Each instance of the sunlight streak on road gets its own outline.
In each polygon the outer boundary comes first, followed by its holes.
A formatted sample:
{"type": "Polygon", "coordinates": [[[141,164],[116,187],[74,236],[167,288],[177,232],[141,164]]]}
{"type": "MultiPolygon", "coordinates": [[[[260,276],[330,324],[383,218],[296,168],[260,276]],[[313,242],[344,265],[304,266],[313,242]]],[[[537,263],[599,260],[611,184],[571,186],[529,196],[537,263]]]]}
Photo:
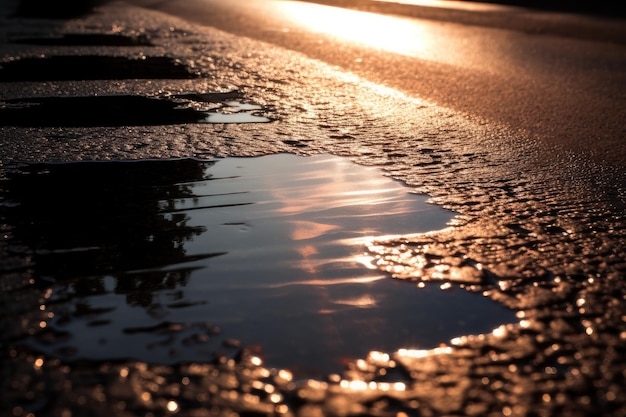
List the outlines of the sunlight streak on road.
{"type": "Polygon", "coordinates": [[[285,1],[276,3],[276,8],[285,16],[300,26],[316,32],[333,36],[345,40],[367,45],[371,47],[410,56],[415,56],[425,59],[434,59],[443,52],[440,47],[438,39],[427,27],[414,20],[344,9],[301,2],[285,1]]]}
{"type": "Polygon", "coordinates": [[[499,4],[471,2],[456,0],[373,0],[384,3],[394,3],[406,5],[424,6],[440,8],[479,11],[492,11],[501,10],[506,7],[510,8],[512,6],[504,6],[499,4]]]}

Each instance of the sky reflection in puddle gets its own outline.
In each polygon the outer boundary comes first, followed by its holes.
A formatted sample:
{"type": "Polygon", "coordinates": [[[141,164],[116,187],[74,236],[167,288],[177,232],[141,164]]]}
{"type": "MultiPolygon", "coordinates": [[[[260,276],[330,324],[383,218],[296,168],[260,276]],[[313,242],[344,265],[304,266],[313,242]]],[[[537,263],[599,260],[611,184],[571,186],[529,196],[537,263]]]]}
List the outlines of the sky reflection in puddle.
{"type": "Polygon", "coordinates": [[[228,158],[209,161],[185,160],[30,165],[9,173],[6,200],[20,205],[5,204],[7,222],[14,227],[12,241],[34,250],[36,276],[54,278],[54,292],[46,307],[54,314],[42,336],[27,343],[50,354],[71,358],[112,359],[130,357],[152,362],[209,361],[216,352],[230,353],[230,338],[261,347],[261,356],[269,366],[288,367],[298,375],[317,376],[339,370],[343,358],[364,357],[370,350],[393,351],[399,348],[430,348],[461,335],[488,332],[499,325],[514,321],[514,313],[482,296],[461,290],[442,291],[437,287],[416,288],[414,284],[394,280],[371,265],[362,245],[368,237],[426,232],[444,228],[453,216],[374,168],[358,166],[343,158],[325,155],[306,158],[285,154],[254,158],[228,158]]]}
{"type": "Polygon", "coordinates": [[[224,103],[223,102],[225,112],[207,112],[207,116],[204,122],[211,123],[262,123],[271,122],[268,118],[254,114],[254,112],[262,110],[262,107],[258,105],[242,103],[235,101],[229,101],[224,103]]]}

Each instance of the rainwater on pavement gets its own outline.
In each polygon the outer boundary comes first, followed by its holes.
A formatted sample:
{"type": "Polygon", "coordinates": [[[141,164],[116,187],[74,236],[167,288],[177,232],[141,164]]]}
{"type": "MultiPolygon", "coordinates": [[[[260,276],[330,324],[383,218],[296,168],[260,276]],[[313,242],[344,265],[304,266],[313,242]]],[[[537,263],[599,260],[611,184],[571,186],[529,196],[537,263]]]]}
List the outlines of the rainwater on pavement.
{"type": "Polygon", "coordinates": [[[14,117],[2,120],[2,268],[0,314],[2,361],[0,403],[12,415],[289,415],[474,416],[493,415],[619,415],[624,413],[624,248],[624,173],[605,169],[572,154],[546,161],[522,133],[476,120],[288,51],[146,10],[112,4],[94,15],[56,23],[3,18],[1,40],[42,38],[40,26],[64,33],[115,33],[147,42],[113,48],[98,38],[90,45],[2,43],[3,64],[23,58],[29,69],[5,73],[16,79],[0,82],[0,113],[14,117]],[[37,63],[70,55],[98,57],[98,62],[132,64],[137,77],[127,79],[119,72],[59,78],[57,69],[37,74],[37,63]],[[386,208],[367,215],[368,204],[335,205],[375,184],[392,191],[394,198],[379,201],[386,208]],[[118,104],[129,114],[129,123],[115,123],[106,115],[118,104]],[[159,72],[147,76],[137,60],[158,58],[159,72]],[[198,120],[198,112],[244,116],[240,119],[198,120]],[[79,109],[75,97],[94,97],[83,109],[83,123],[70,116],[79,109]],[[312,345],[326,353],[319,358],[305,348],[312,345]],[[163,68],[174,68],[177,77],[162,75],[163,68]],[[321,192],[322,184],[342,191],[321,192]],[[281,332],[302,332],[292,339],[281,332]],[[96,186],[80,186],[89,177],[96,186]]]}
{"type": "Polygon", "coordinates": [[[24,343],[36,351],[68,360],[88,359],[95,360],[135,359],[158,363],[201,361],[223,354],[229,345],[259,346],[259,355],[268,365],[292,370],[300,377],[323,378],[372,350],[391,351],[401,348],[430,349],[461,335],[489,332],[499,326],[516,321],[514,313],[484,296],[456,288],[441,289],[436,284],[422,289],[411,283],[395,281],[377,269],[375,258],[367,253],[367,243],[387,235],[417,235],[445,228],[454,214],[426,202],[426,197],[410,193],[405,186],[383,175],[379,169],[359,166],[343,158],[326,155],[307,157],[284,154],[252,158],[153,160],[29,165],[10,171],[6,187],[4,216],[12,236],[9,242],[14,246],[25,246],[31,254],[35,282],[52,281],[52,295],[42,307],[54,317],[46,323],[45,330],[24,343]]]}

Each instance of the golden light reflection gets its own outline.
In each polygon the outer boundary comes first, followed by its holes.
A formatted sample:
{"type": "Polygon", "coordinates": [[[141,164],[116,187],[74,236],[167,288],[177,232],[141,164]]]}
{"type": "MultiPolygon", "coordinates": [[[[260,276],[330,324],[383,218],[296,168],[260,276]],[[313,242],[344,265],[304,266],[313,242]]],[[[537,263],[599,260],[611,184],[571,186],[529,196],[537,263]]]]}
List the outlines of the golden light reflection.
{"type": "Polygon", "coordinates": [[[349,389],[355,391],[359,391],[368,389],[368,383],[364,381],[356,380],[351,381],[345,380],[340,381],[340,386],[345,389],[349,389]]]}
{"type": "Polygon", "coordinates": [[[506,326],[503,325],[493,330],[492,334],[497,337],[502,337],[506,336],[507,332],[506,326]]]}
{"type": "Polygon", "coordinates": [[[312,239],[323,235],[332,230],[340,228],[339,226],[308,221],[293,220],[289,222],[293,227],[291,234],[291,238],[296,241],[312,239]]]}
{"type": "Polygon", "coordinates": [[[461,337],[456,337],[454,338],[450,341],[452,345],[459,346],[464,344],[467,343],[468,339],[466,336],[459,336],[461,337]]]}
{"type": "MultiPolygon", "coordinates": [[[[309,221],[293,220],[288,222],[292,227],[290,235],[291,239],[295,241],[300,241],[312,239],[322,236],[332,230],[338,229],[338,226],[309,221]]],[[[320,252],[315,245],[309,244],[308,245],[296,246],[295,249],[302,258],[301,263],[302,269],[311,274],[318,273],[317,264],[312,258],[320,252]]]]}
{"type": "Polygon", "coordinates": [[[327,382],[310,379],[306,381],[306,385],[311,388],[315,390],[327,390],[328,388],[328,384],[327,382]]]}
{"type": "Polygon", "coordinates": [[[293,375],[290,371],[281,369],[278,373],[279,378],[280,378],[286,381],[290,381],[293,379],[293,375]]]}
{"type": "Polygon", "coordinates": [[[280,11],[300,26],[316,32],[326,34],[391,52],[412,56],[419,56],[426,59],[438,53],[436,40],[432,33],[425,27],[413,20],[339,8],[299,2],[286,1],[276,4],[280,11]]]}
{"type": "MultiPolygon", "coordinates": [[[[297,167],[287,179],[282,175],[263,175],[264,187],[273,190],[271,202],[279,202],[279,206],[272,209],[271,215],[278,214],[286,219],[290,240],[296,243],[291,248],[298,254],[297,267],[311,275],[317,275],[320,269],[331,263],[347,265],[360,264],[371,270],[379,269],[374,263],[374,258],[363,254],[343,259],[328,259],[319,255],[320,243],[313,240],[327,235],[332,232],[347,234],[342,228],[347,224],[352,234],[363,235],[357,238],[339,239],[332,243],[349,247],[363,246],[364,241],[371,241],[388,218],[395,216],[406,216],[417,214],[416,203],[413,197],[407,196],[407,191],[404,186],[382,175],[378,168],[362,167],[356,173],[354,164],[348,160],[339,160],[335,156],[334,157],[311,158],[304,163],[298,163],[297,167]],[[310,215],[317,213],[325,217],[318,222],[310,215]],[[287,186],[277,187],[276,183],[282,183],[287,180],[287,186]],[[304,215],[309,215],[309,219],[298,218],[304,215]],[[329,208],[329,201],[334,202],[329,208]]],[[[329,282],[307,281],[306,285],[327,285],[329,282]]],[[[261,166],[265,171],[270,166],[261,166]]],[[[356,280],[349,283],[360,283],[356,280]]]]}
{"type": "Polygon", "coordinates": [[[399,382],[392,383],[386,382],[379,382],[373,381],[367,382],[359,380],[341,380],[339,384],[341,388],[354,391],[363,391],[367,390],[388,392],[389,391],[406,391],[406,384],[399,382]]]}
{"type": "Polygon", "coordinates": [[[331,285],[354,284],[362,284],[374,282],[383,279],[388,278],[384,275],[378,275],[376,276],[353,277],[349,278],[327,279],[315,279],[274,284],[268,285],[267,288],[279,288],[297,285],[308,286],[327,286],[331,285]]]}
{"type": "Polygon", "coordinates": [[[378,269],[376,265],[375,264],[375,259],[373,256],[366,254],[361,254],[363,255],[358,255],[354,256],[351,260],[356,263],[368,269],[373,270],[378,269]]]}
{"type": "Polygon", "coordinates": [[[295,248],[296,252],[301,256],[301,268],[305,271],[310,274],[314,274],[318,272],[317,263],[312,258],[319,253],[317,247],[313,245],[305,245],[303,246],[299,246],[295,248]]]}
{"type": "Polygon", "coordinates": [[[389,354],[384,352],[374,351],[370,351],[368,355],[368,359],[375,362],[382,362],[384,363],[389,362],[390,358],[389,354]]]}
{"type": "MultiPolygon", "coordinates": [[[[260,205],[265,209],[261,216],[270,219],[277,217],[284,219],[280,229],[275,230],[289,235],[289,250],[299,255],[285,262],[286,266],[299,270],[312,279],[263,285],[264,288],[279,288],[296,285],[303,285],[324,287],[341,284],[365,284],[389,277],[385,273],[406,274],[407,266],[393,265],[372,255],[371,246],[373,241],[385,241],[402,237],[421,236],[429,232],[409,233],[412,226],[422,230],[428,221],[433,227],[430,231],[441,230],[447,220],[448,213],[442,213],[441,225],[433,225],[441,220],[433,217],[432,207],[420,202],[418,197],[410,194],[404,185],[382,174],[378,167],[356,166],[351,160],[323,155],[298,161],[287,155],[283,157],[283,169],[275,172],[275,163],[268,164],[259,158],[259,170],[266,174],[259,177],[259,188],[270,195],[263,197],[260,205]],[[331,268],[349,273],[357,266],[363,266],[371,271],[380,271],[381,275],[352,277],[345,279],[317,279],[322,276],[321,272],[331,268]],[[328,257],[333,253],[349,252],[346,256],[328,257]],[[352,248],[361,248],[366,251],[358,253],[352,248]],[[418,224],[421,217],[425,225],[418,224]],[[416,222],[406,220],[415,217],[416,222]]],[[[338,302],[355,306],[373,306],[376,302],[371,298],[338,302]]],[[[320,310],[330,313],[332,309],[325,304],[320,310]]],[[[407,260],[403,265],[413,265],[407,260]]],[[[397,255],[401,258],[406,251],[397,255]]]]}
{"type": "Polygon", "coordinates": [[[167,403],[167,407],[168,411],[172,412],[176,412],[177,411],[179,407],[177,403],[174,401],[170,401],[167,403]]]}
{"type": "Polygon", "coordinates": [[[250,405],[255,405],[260,403],[260,398],[259,396],[248,393],[244,393],[242,399],[242,400],[244,403],[248,403],[250,405]]]}
{"type": "Polygon", "coordinates": [[[346,299],[332,300],[336,304],[362,308],[375,307],[377,303],[376,299],[369,295],[365,295],[358,298],[346,299]]]}
{"type": "Polygon", "coordinates": [[[452,353],[452,348],[447,346],[443,346],[445,347],[440,347],[428,350],[414,349],[402,349],[398,350],[397,354],[401,357],[414,358],[422,358],[433,355],[448,354],[452,353]]]}

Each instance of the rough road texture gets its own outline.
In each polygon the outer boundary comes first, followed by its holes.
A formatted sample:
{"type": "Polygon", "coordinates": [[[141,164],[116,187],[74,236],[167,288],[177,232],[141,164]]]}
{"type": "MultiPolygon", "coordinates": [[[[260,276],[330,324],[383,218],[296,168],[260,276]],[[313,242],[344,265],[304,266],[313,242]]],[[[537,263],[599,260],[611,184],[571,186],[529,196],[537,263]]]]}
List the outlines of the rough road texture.
{"type": "Polygon", "coordinates": [[[162,15],[113,4],[90,16],[61,23],[12,18],[2,21],[2,63],[24,56],[83,55],[172,58],[189,70],[189,79],[48,80],[45,73],[33,81],[0,82],[2,100],[38,96],[80,96],[117,93],[167,97],[180,93],[237,91],[245,101],[264,106],[264,115],[275,120],[267,124],[234,125],[176,124],[166,126],[78,127],[3,127],[0,136],[0,157],[6,169],[16,161],[52,161],[256,155],[289,152],[301,154],[330,153],[349,157],[359,163],[380,166],[392,176],[433,197],[433,201],[459,213],[454,225],[444,232],[400,241],[383,242],[368,249],[379,258],[380,267],[398,279],[441,282],[482,293],[517,310],[520,323],[501,327],[491,334],[461,337],[433,351],[374,352],[324,381],[293,381],[289,372],[265,368],[249,350],[207,363],[163,367],[139,362],[107,363],[66,363],[19,349],[19,338],[45,328],[49,290],[30,276],[28,251],[10,246],[10,228],[6,227],[2,262],[0,322],[2,337],[0,416],[179,415],[418,416],[615,416],[626,415],[626,345],[625,174],[623,168],[608,171],[571,155],[548,161],[536,154],[521,132],[510,132],[397,93],[291,53],[206,28],[194,27],[162,15]],[[26,46],[9,42],[13,34],[39,35],[43,32],[110,33],[144,38],[156,46],[26,46]],[[516,146],[500,146],[503,137],[516,146]]]}

